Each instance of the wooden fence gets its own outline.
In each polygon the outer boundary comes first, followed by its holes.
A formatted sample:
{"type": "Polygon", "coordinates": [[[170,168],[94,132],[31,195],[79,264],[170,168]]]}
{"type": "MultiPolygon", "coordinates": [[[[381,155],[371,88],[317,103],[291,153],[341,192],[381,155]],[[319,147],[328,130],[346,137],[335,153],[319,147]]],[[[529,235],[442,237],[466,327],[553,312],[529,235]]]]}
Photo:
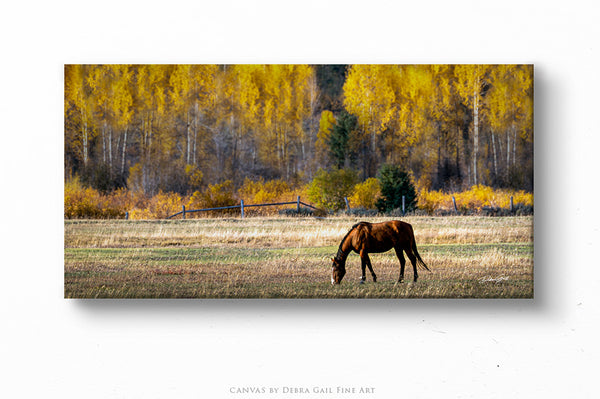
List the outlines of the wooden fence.
{"type": "MultiPolygon", "coordinates": [[[[182,214],[182,219],[185,219],[187,213],[188,213],[223,210],[232,209],[240,209],[242,219],[245,215],[245,208],[256,207],[277,206],[292,205],[296,205],[296,209],[299,214],[301,205],[318,211],[319,209],[309,204],[305,203],[300,200],[300,196],[298,196],[296,201],[288,202],[269,203],[261,204],[244,204],[244,200],[241,200],[239,205],[209,208],[193,210],[186,210],[185,205],[182,206],[182,211],[176,213],[167,217],[169,219],[182,214]]],[[[460,214],[457,206],[455,197],[452,195],[452,203],[454,211],[456,215],[460,214]]],[[[402,196],[402,206],[401,211],[403,217],[406,213],[406,209],[405,196],[402,196]]],[[[509,210],[512,215],[515,210],[513,199],[513,195],[510,198],[510,206],[509,210]]],[[[344,197],[347,211],[351,211],[350,205],[347,197],[344,197]]],[[[126,212],[125,218],[129,220],[129,212],[126,212]]],[[[488,207],[484,207],[483,210],[494,210],[488,207]]]]}
{"type": "Polygon", "coordinates": [[[319,209],[309,204],[305,203],[300,200],[300,196],[298,196],[296,201],[288,202],[269,203],[259,204],[244,204],[244,200],[241,200],[239,205],[209,208],[200,209],[192,210],[186,210],[185,205],[182,206],[182,211],[176,213],[167,217],[167,220],[179,215],[182,215],[182,219],[186,219],[186,214],[189,213],[211,211],[234,209],[240,209],[242,219],[245,215],[245,208],[258,207],[275,206],[292,205],[296,205],[296,209],[299,214],[301,205],[315,210],[319,209]]]}

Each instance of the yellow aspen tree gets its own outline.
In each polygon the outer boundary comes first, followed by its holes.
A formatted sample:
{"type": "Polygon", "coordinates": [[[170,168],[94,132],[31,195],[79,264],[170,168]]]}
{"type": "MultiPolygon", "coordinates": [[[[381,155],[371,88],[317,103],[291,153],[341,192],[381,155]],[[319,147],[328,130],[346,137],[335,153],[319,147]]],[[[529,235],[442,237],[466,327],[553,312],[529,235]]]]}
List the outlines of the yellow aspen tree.
{"type": "Polygon", "coordinates": [[[185,147],[184,151],[186,164],[190,164],[191,154],[191,123],[190,108],[192,89],[191,65],[175,65],[169,77],[169,91],[168,91],[170,102],[172,116],[182,121],[185,127],[185,147]]]}
{"type": "MultiPolygon", "coordinates": [[[[121,133],[118,141],[122,141],[121,148],[121,158],[120,173],[124,175],[125,167],[125,162],[129,128],[132,121],[134,111],[133,106],[133,94],[131,90],[133,76],[133,72],[129,65],[112,65],[111,68],[113,71],[111,110],[113,122],[115,126],[121,133]]],[[[117,150],[120,148],[117,142],[117,150]]]]}
{"type": "Polygon", "coordinates": [[[109,122],[110,108],[110,97],[112,93],[110,91],[110,66],[104,65],[93,65],[87,79],[88,83],[92,90],[92,95],[95,113],[95,117],[101,133],[102,145],[102,160],[104,164],[112,162],[112,153],[109,153],[110,147],[108,144],[110,126],[109,122]]]}
{"type": "Polygon", "coordinates": [[[362,148],[363,158],[363,177],[372,176],[375,172],[377,145],[377,139],[391,124],[398,111],[396,105],[396,97],[393,85],[393,78],[397,70],[397,66],[385,65],[352,65],[349,70],[347,78],[343,88],[344,96],[343,104],[349,112],[357,117],[359,128],[363,135],[364,144],[362,148]]]}
{"type": "Polygon", "coordinates": [[[312,67],[308,65],[293,65],[290,70],[292,86],[292,109],[293,113],[292,118],[292,139],[296,148],[294,156],[296,161],[292,166],[292,171],[296,173],[305,167],[307,159],[307,149],[309,146],[308,141],[314,134],[310,121],[316,105],[317,92],[316,81],[316,76],[312,67]]]}
{"type": "Polygon", "coordinates": [[[260,74],[262,69],[256,65],[234,65],[232,76],[231,107],[230,122],[233,141],[232,158],[232,165],[235,175],[239,175],[236,170],[240,167],[240,161],[249,146],[249,136],[256,126],[258,118],[259,106],[258,100],[260,95],[258,86],[256,80],[257,74],[260,74]]]}
{"type": "Polygon", "coordinates": [[[141,120],[141,127],[139,140],[140,146],[141,172],[137,174],[142,181],[134,184],[138,187],[142,187],[145,193],[153,195],[157,192],[159,175],[158,166],[158,156],[161,152],[161,135],[161,120],[165,113],[166,106],[167,72],[170,66],[162,65],[142,65],[137,68],[136,94],[139,116],[141,120]]]}
{"type": "Polygon", "coordinates": [[[456,111],[459,104],[459,100],[454,87],[454,65],[430,65],[433,74],[434,90],[434,105],[432,110],[432,114],[438,131],[438,135],[440,142],[438,148],[438,177],[437,182],[439,187],[449,183],[442,180],[446,177],[453,177],[456,182],[460,181],[460,152],[461,130],[459,124],[460,117],[456,111]]]}
{"type": "Polygon", "coordinates": [[[326,163],[326,158],[329,151],[329,141],[331,134],[332,129],[336,122],[336,120],[332,112],[328,110],[322,111],[321,116],[319,123],[319,130],[317,134],[317,138],[315,144],[315,150],[318,161],[322,164],[326,163]]]}
{"type": "Polygon", "coordinates": [[[473,138],[472,161],[472,180],[474,185],[479,184],[478,175],[479,136],[480,122],[480,111],[482,107],[481,94],[483,84],[484,85],[489,66],[483,65],[459,65],[455,67],[456,87],[457,91],[467,107],[471,107],[473,114],[473,138]]]}
{"type": "MultiPolygon", "coordinates": [[[[191,163],[197,166],[198,144],[198,136],[201,131],[205,132],[205,136],[209,136],[212,132],[211,127],[206,124],[205,120],[211,117],[214,113],[216,94],[216,82],[215,80],[218,69],[218,65],[203,64],[205,65],[192,65],[192,105],[193,109],[192,130],[192,136],[193,142],[191,163]]],[[[207,141],[210,137],[205,137],[207,141]]]]}
{"type": "Polygon", "coordinates": [[[438,134],[438,128],[434,114],[436,106],[436,94],[433,70],[428,65],[405,65],[400,67],[395,82],[398,113],[394,130],[397,136],[396,142],[403,160],[400,164],[406,169],[412,169],[426,185],[430,185],[435,173],[436,161],[435,155],[437,152],[435,148],[439,143],[438,134]]]}
{"type": "Polygon", "coordinates": [[[93,123],[93,105],[91,97],[91,89],[88,84],[87,77],[91,66],[83,65],[65,65],[65,120],[69,119],[71,106],[73,110],[73,119],[77,120],[78,130],[79,134],[74,136],[71,143],[65,143],[74,145],[80,158],[83,162],[84,167],[88,166],[89,160],[90,142],[95,136],[95,131],[93,123]]]}
{"type": "Polygon", "coordinates": [[[533,124],[533,95],[532,91],[533,85],[533,69],[531,65],[498,65],[490,69],[490,82],[491,88],[487,96],[488,114],[488,122],[490,127],[493,152],[493,161],[495,176],[500,174],[499,169],[501,153],[504,152],[505,165],[504,177],[508,179],[509,169],[516,165],[516,152],[518,131],[521,138],[527,141],[531,140],[533,124]]]}
{"type": "Polygon", "coordinates": [[[289,65],[275,65],[271,67],[273,72],[272,77],[278,88],[275,97],[276,102],[275,115],[275,126],[278,166],[280,171],[284,171],[285,160],[287,156],[289,142],[288,123],[293,122],[288,118],[292,108],[292,88],[287,69],[289,65]]]}
{"type": "Polygon", "coordinates": [[[387,65],[353,65],[350,69],[344,87],[344,105],[349,112],[358,117],[358,123],[370,137],[371,150],[375,151],[376,137],[386,129],[395,113],[395,95],[391,78],[395,66],[387,65]]]}

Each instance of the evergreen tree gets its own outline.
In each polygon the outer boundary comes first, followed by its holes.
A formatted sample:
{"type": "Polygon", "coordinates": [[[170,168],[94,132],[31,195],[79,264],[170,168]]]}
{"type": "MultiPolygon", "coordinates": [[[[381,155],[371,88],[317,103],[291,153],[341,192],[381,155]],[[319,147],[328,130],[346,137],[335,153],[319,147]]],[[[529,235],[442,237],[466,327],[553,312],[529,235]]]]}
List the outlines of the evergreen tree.
{"type": "Polygon", "coordinates": [[[381,198],[376,201],[376,206],[380,212],[388,212],[402,207],[402,196],[405,196],[405,210],[410,211],[416,209],[416,193],[415,188],[408,174],[397,166],[385,164],[379,169],[378,176],[381,188],[381,198]]]}
{"type": "Polygon", "coordinates": [[[356,128],[357,122],[357,118],[345,111],[342,112],[333,126],[331,133],[328,139],[329,154],[335,167],[339,169],[349,166],[348,164],[353,156],[350,145],[352,136],[356,128]]]}

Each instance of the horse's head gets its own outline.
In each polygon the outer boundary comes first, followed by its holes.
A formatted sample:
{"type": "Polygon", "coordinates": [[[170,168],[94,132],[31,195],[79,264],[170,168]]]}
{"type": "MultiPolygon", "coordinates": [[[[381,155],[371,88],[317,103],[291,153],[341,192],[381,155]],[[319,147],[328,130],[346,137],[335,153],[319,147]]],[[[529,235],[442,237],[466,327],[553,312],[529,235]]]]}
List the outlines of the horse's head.
{"type": "Polygon", "coordinates": [[[332,266],[332,276],[331,283],[334,284],[340,284],[346,272],[345,266],[345,262],[337,259],[336,258],[332,258],[333,265],[332,266]]]}

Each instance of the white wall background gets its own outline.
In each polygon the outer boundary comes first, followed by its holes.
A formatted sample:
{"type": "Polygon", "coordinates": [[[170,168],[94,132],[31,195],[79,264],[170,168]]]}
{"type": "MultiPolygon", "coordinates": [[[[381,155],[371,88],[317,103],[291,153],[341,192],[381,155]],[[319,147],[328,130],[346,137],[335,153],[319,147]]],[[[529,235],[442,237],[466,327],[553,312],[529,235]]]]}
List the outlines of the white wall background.
{"type": "MultiPolygon", "coordinates": [[[[600,267],[595,251],[598,238],[597,168],[599,91],[598,66],[599,13],[592,1],[414,1],[410,2],[305,0],[296,2],[232,0],[218,1],[98,1],[10,2],[3,4],[0,19],[0,147],[2,263],[0,270],[0,396],[10,398],[272,398],[268,395],[231,395],[230,387],[374,386],[377,393],[360,398],[425,398],[592,397],[597,390],[600,267]],[[267,301],[196,300],[143,301],[87,301],[63,299],[62,151],[63,147],[63,63],[101,63],[535,63],[535,300],[267,301]]],[[[314,395],[279,396],[306,399],[314,395]]]]}

